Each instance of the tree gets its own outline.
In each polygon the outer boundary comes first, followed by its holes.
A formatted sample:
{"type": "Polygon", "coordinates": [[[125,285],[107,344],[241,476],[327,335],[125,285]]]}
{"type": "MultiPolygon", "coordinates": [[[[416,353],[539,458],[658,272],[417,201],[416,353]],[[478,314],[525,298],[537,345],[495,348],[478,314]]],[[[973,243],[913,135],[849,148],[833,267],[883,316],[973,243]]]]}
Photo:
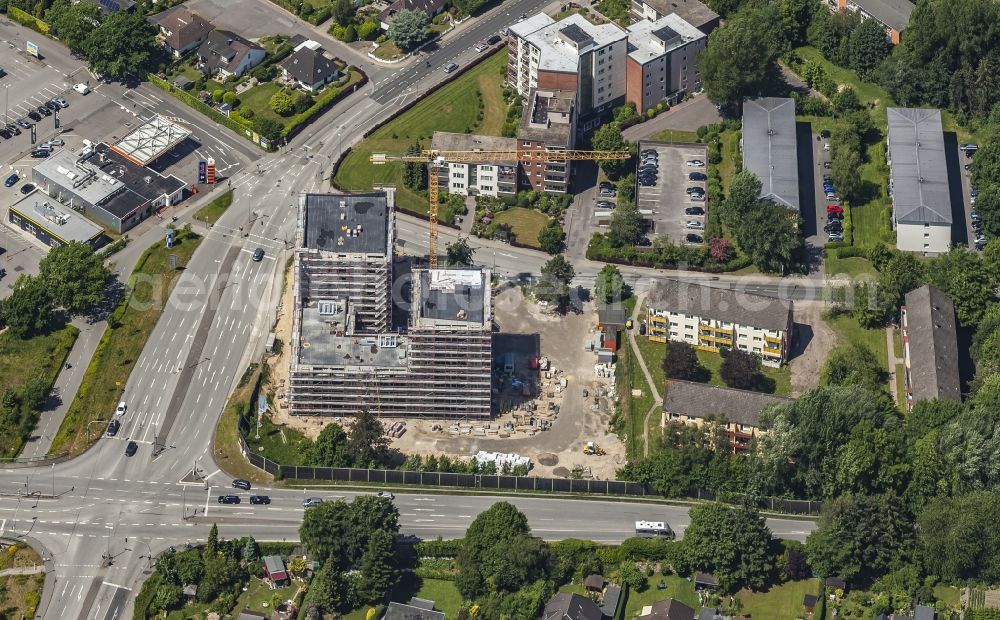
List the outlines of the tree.
{"type": "Polygon", "coordinates": [[[558,220],[553,218],[549,220],[543,228],[538,232],[538,243],[542,250],[552,255],[559,254],[564,248],[565,233],[558,220]]]}
{"type": "Polygon", "coordinates": [[[509,502],[497,502],[487,510],[479,514],[468,529],[457,559],[458,571],[455,582],[457,587],[464,597],[472,598],[487,592],[516,592],[535,580],[546,577],[554,562],[551,552],[543,541],[531,537],[526,517],[509,502]]]}
{"type": "Polygon", "coordinates": [[[357,414],[348,434],[347,448],[355,467],[369,467],[378,463],[385,453],[388,447],[388,440],[384,426],[378,416],[366,406],[357,414]]]}
{"type": "Polygon", "coordinates": [[[82,3],[71,4],[68,0],[58,0],[47,10],[46,17],[52,31],[73,51],[78,53],[83,51],[84,43],[87,37],[96,27],[101,17],[100,9],[96,4],[82,3]]]}
{"type": "Polygon", "coordinates": [[[767,200],[760,200],[750,214],[736,227],[736,238],[741,248],[759,270],[768,273],[788,273],[802,250],[801,219],[797,211],[767,200]]]}
{"type": "Polygon", "coordinates": [[[87,35],[82,46],[93,72],[107,78],[118,79],[141,76],[155,68],[161,57],[162,49],[155,41],[156,27],[148,23],[141,12],[117,11],[104,18],[100,25],[87,35]]]}
{"type": "Polygon", "coordinates": [[[247,536],[242,552],[242,559],[249,561],[256,561],[259,557],[259,550],[256,541],[252,536],[247,536]]]}
{"type": "Polygon", "coordinates": [[[874,391],[884,390],[885,378],[885,372],[881,364],[869,348],[854,343],[838,346],[830,354],[822,369],[820,381],[823,386],[858,386],[874,391]]]}
{"type": "Polygon", "coordinates": [[[979,194],[976,201],[975,209],[982,225],[983,231],[988,238],[993,239],[1000,238],[1000,179],[996,185],[988,185],[979,190],[979,194]]]}
{"type": "Polygon", "coordinates": [[[568,285],[575,277],[575,271],[572,265],[563,256],[559,255],[551,258],[541,267],[541,275],[549,277],[560,283],[568,285]]]}
{"type": "Polygon", "coordinates": [[[288,563],[288,568],[291,573],[295,575],[303,575],[307,569],[306,559],[302,556],[294,556],[288,563]]]}
{"type": "Polygon", "coordinates": [[[410,51],[426,40],[429,35],[429,18],[424,11],[404,9],[395,14],[386,35],[404,52],[410,51]]]}
{"type": "Polygon", "coordinates": [[[817,529],[810,534],[805,544],[809,563],[820,577],[839,577],[853,585],[864,585],[887,573],[899,559],[904,557],[913,539],[913,524],[909,520],[898,498],[893,495],[876,496],[848,495],[825,503],[817,529]]]}
{"type": "Polygon", "coordinates": [[[351,589],[343,574],[338,570],[334,564],[323,564],[309,585],[308,600],[329,614],[333,614],[347,607],[351,607],[351,589]]]}
{"type": "Polygon", "coordinates": [[[767,584],[776,565],[776,551],[772,543],[772,534],[757,511],[749,506],[733,508],[716,502],[693,507],[690,512],[691,522],[685,531],[682,543],[694,568],[713,572],[724,591],[733,592],[744,586],[760,591],[767,584]]]}
{"type": "MultiPolygon", "coordinates": [[[[592,139],[592,146],[595,151],[630,151],[633,145],[625,139],[619,126],[615,123],[606,123],[595,132],[592,139]]],[[[597,160],[597,164],[611,180],[618,179],[626,175],[630,168],[630,159],[625,159],[597,160]]]]}
{"type": "Polygon", "coordinates": [[[349,530],[349,507],[346,502],[339,500],[330,502],[324,502],[316,506],[311,507],[306,510],[299,530],[301,542],[309,549],[311,554],[325,566],[328,562],[338,566],[346,564],[348,542],[345,535],[349,530]]]}
{"type": "Polygon", "coordinates": [[[836,92],[831,98],[831,102],[835,111],[840,114],[844,114],[861,109],[861,103],[854,89],[850,86],[846,85],[836,92]]]}
{"type": "Polygon", "coordinates": [[[970,167],[972,185],[976,187],[981,191],[992,185],[1000,185],[1000,135],[984,142],[976,152],[970,167]]]}
{"type": "Polygon", "coordinates": [[[36,411],[40,409],[48,399],[51,388],[50,381],[42,376],[35,376],[28,380],[23,390],[22,399],[24,404],[29,410],[36,411]]]}
{"type": "Polygon", "coordinates": [[[226,554],[220,553],[210,554],[206,553],[204,557],[204,573],[198,587],[197,595],[200,602],[211,602],[227,591],[231,591],[241,580],[243,572],[236,559],[226,554]]]}
{"type": "Polygon", "coordinates": [[[635,173],[629,173],[618,180],[615,185],[617,200],[631,203],[635,203],[636,183],[636,177],[635,173]]]}
{"type": "Polygon", "coordinates": [[[715,261],[719,263],[725,263],[733,258],[734,252],[731,241],[726,237],[711,237],[709,244],[710,248],[710,254],[715,261]]]}
{"type": "Polygon", "coordinates": [[[399,580],[400,575],[396,566],[393,534],[385,530],[375,530],[370,536],[367,547],[361,558],[359,567],[362,579],[363,591],[359,593],[363,599],[374,604],[380,600],[395,587],[399,580]]]}
{"type": "Polygon", "coordinates": [[[918,546],[923,565],[928,574],[940,576],[945,583],[958,583],[972,580],[993,583],[1000,579],[1000,555],[996,551],[1000,546],[1000,528],[996,516],[1000,510],[1000,495],[993,493],[977,493],[955,498],[939,498],[932,501],[917,517],[918,546]]]}
{"type": "Polygon", "coordinates": [[[214,523],[210,529],[205,547],[205,555],[213,555],[217,552],[219,539],[218,534],[218,528],[216,523],[214,523]]]}
{"type": "MultiPolygon", "coordinates": [[[[427,176],[428,172],[427,165],[420,161],[408,161],[404,163],[403,178],[404,185],[408,188],[417,191],[421,190],[426,188],[428,180],[427,176]]],[[[421,153],[421,146],[418,140],[417,142],[407,148],[406,156],[419,156],[421,153]]]]}
{"type": "Polygon", "coordinates": [[[7,299],[0,301],[0,317],[6,325],[11,334],[21,338],[28,338],[46,329],[54,321],[54,311],[50,295],[40,277],[22,275],[15,281],[13,291],[7,299]]]}
{"type": "Polygon", "coordinates": [[[328,423],[321,431],[312,449],[312,464],[327,467],[351,467],[352,460],[348,447],[348,436],[343,427],[336,423],[328,423]]]}
{"type": "Polygon", "coordinates": [[[332,8],[332,16],[336,21],[338,23],[345,26],[349,24],[353,21],[355,14],[355,10],[354,3],[350,0],[336,0],[332,8]]]}
{"type": "Polygon", "coordinates": [[[956,315],[963,326],[972,327],[977,326],[985,311],[994,301],[993,285],[995,276],[987,273],[979,255],[965,246],[956,246],[947,253],[937,257],[926,265],[926,278],[928,282],[945,292],[952,301],[955,307],[956,315]]]}
{"type": "Polygon", "coordinates": [[[269,101],[269,107],[277,114],[281,116],[289,116],[294,110],[294,99],[286,90],[282,89],[275,92],[271,97],[269,101]]]}
{"type": "Polygon", "coordinates": [[[616,266],[608,264],[604,266],[597,275],[595,283],[595,297],[599,303],[609,304],[623,301],[626,296],[625,282],[620,272],[616,266]]]}
{"type": "Polygon", "coordinates": [[[759,356],[750,353],[739,349],[731,349],[726,354],[721,364],[720,375],[728,387],[747,390],[751,390],[760,386],[762,378],[761,369],[761,362],[759,356]]]}
{"type": "Polygon", "coordinates": [[[852,201],[856,198],[862,186],[859,170],[862,163],[860,154],[857,149],[844,145],[835,144],[831,162],[830,175],[842,197],[852,201]]]}
{"type": "Polygon", "coordinates": [[[662,363],[663,369],[667,378],[683,380],[698,380],[703,373],[694,349],[690,344],[680,341],[671,341],[667,346],[667,352],[662,363]]]}
{"type": "Polygon", "coordinates": [[[466,237],[460,237],[455,241],[446,245],[446,261],[449,266],[471,266],[473,263],[473,257],[475,249],[470,246],[466,237]]]}
{"type": "Polygon", "coordinates": [[[461,16],[470,15],[476,12],[481,7],[486,4],[486,0],[456,0],[455,7],[461,16]]]}
{"type": "Polygon", "coordinates": [[[555,304],[559,311],[564,311],[570,302],[570,290],[569,285],[575,277],[575,271],[572,265],[561,255],[555,255],[541,267],[541,279],[534,289],[535,296],[540,300],[555,304]]]}
{"type": "Polygon", "coordinates": [[[275,140],[280,136],[283,129],[282,124],[275,120],[264,116],[258,115],[253,119],[253,129],[259,134],[264,136],[270,140],[275,140]]]}
{"type": "Polygon", "coordinates": [[[782,21],[774,4],[760,7],[745,6],[721,27],[712,32],[705,50],[698,57],[698,64],[709,99],[718,105],[725,105],[751,95],[755,96],[774,70],[774,63],[785,46],[781,25],[782,21]]]}
{"type": "Polygon", "coordinates": [[[105,286],[110,275],[102,260],[89,245],[77,242],[73,242],[62,246],[52,248],[39,264],[39,276],[43,284],[48,290],[53,302],[72,313],[85,313],[103,301],[105,286]]]}
{"type": "Polygon", "coordinates": [[[642,217],[636,204],[620,199],[612,214],[609,224],[608,239],[611,244],[616,247],[632,246],[638,243],[644,233],[644,225],[642,217]]]}
{"type": "Polygon", "coordinates": [[[648,582],[645,575],[637,568],[635,561],[627,560],[623,560],[619,567],[619,583],[636,592],[640,592],[646,589],[648,582]]]}
{"type": "Polygon", "coordinates": [[[848,41],[850,65],[865,81],[871,77],[875,69],[890,53],[891,47],[887,39],[884,27],[876,20],[863,20],[851,33],[848,41]]]}

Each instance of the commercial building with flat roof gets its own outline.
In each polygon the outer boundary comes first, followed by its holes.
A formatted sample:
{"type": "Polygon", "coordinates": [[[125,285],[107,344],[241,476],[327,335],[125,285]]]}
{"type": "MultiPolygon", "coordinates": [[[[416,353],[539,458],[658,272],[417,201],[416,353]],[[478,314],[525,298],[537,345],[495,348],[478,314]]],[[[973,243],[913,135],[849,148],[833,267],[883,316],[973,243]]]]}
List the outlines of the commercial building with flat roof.
{"type": "Polygon", "coordinates": [[[938,399],[961,400],[956,320],[953,303],[944,292],[930,285],[925,285],[905,295],[905,304],[901,309],[900,327],[903,344],[903,358],[905,373],[906,403],[909,410],[916,401],[938,399]]]}
{"type": "Polygon", "coordinates": [[[948,252],[952,239],[952,215],[950,191],[940,111],[936,109],[887,108],[888,128],[887,160],[890,168],[890,193],[893,204],[893,220],[897,233],[897,249],[928,254],[948,252]]]}
{"type": "Polygon", "coordinates": [[[800,211],[795,104],[793,99],[788,98],[767,97],[744,100],[742,137],[743,167],[761,180],[761,197],[795,210],[800,211]]]}
{"type": "Polygon", "coordinates": [[[631,0],[631,17],[633,22],[644,20],[656,21],[670,14],[675,14],[707,35],[720,25],[720,16],[704,3],[698,0],[631,0]]]}
{"type": "Polygon", "coordinates": [[[628,26],[628,56],[626,62],[626,100],[635,103],[640,114],[662,102],[675,103],[687,93],[701,90],[702,83],[696,57],[704,48],[708,36],[673,12],[654,21],[642,20],[628,26]]]}
{"type": "Polygon", "coordinates": [[[103,229],[86,218],[83,214],[68,208],[36,189],[10,207],[8,211],[8,221],[26,233],[31,235],[50,247],[58,247],[74,242],[85,243],[96,249],[106,240],[103,229]]]}
{"type": "Polygon", "coordinates": [[[655,281],[647,296],[647,334],[650,340],[660,342],[675,341],[686,342],[700,349],[717,352],[723,349],[737,349],[760,356],[763,364],[776,367],[787,360],[790,349],[793,323],[793,305],[791,301],[720,288],[705,286],[674,280],[663,279],[655,281]]]}
{"type": "Polygon", "coordinates": [[[163,176],[154,170],[142,166],[103,143],[85,148],[78,153],[63,149],[54,151],[50,157],[35,165],[32,171],[32,182],[55,200],[67,205],[72,209],[83,209],[87,214],[115,232],[123,233],[154,213],[158,208],[179,202],[183,197],[185,183],[173,175],[163,176]]]}

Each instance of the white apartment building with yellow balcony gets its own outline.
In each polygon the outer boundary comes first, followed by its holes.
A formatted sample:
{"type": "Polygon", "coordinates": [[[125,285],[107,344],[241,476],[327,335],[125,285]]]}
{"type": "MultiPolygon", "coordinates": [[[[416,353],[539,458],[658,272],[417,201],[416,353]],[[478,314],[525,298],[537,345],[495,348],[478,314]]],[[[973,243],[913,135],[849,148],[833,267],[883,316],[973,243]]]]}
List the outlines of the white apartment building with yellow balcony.
{"type": "Polygon", "coordinates": [[[759,355],[763,365],[777,368],[788,359],[791,343],[793,323],[793,305],[791,301],[725,289],[709,287],[672,280],[661,280],[654,283],[647,296],[647,336],[655,342],[681,341],[704,350],[718,352],[724,349],[737,349],[759,355]]]}

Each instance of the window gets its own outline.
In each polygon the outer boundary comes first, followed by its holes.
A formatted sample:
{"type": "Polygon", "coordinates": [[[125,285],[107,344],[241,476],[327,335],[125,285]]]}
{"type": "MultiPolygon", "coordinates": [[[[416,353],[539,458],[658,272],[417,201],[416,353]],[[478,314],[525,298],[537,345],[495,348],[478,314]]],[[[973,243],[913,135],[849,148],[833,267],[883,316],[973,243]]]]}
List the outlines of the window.
{"type": "Polygon", "coordinates": [[[762,340],[763,339],[759,336],[754,336],[753,339],[754,342],[758,342],[762,340]]]}

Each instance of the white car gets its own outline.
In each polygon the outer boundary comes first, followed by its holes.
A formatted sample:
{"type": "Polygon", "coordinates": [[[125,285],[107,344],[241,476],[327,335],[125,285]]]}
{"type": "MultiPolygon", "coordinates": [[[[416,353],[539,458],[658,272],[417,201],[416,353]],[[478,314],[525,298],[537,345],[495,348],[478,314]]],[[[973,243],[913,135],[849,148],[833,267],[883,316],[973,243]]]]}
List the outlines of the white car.
{"type": "Polygon", "coordinates": [[[127,405],[125,401],[120,401],[116,409],[116,415],[121,416],[125,415],[127,409],[127,405]]]}
{"type": "Polygon", "coordinates": [[[87,95],[90,91],[89,87],[83,83],[78,83],[73,86],[73,89],[81,95],[87,95]]]}
{"type": "Polygon", "coordinates": [[[695,159],[693,160],[688,160],[686,163],[687,166],[692,167],[703,167],[705,166],[705,162],[701,160],[695,159]]]}
{"type": "Polygon", "coordinates": [[[376,497],[384,499],[393,500],[395,496],[394,495],[394,494],[388,491],[381,491],[376,494],[376,497]]]}
{"type": "Polygon", "coordinates": [[[704,229],[704,224],[701,222],[692,220],[686,222],[686,227],[690,229],[704,229]]]}
{"type": "Polygon", "coordinates": [[[829,151],[830,149],[831,148],[829,143],[824,143],[823,148],[824,151],[829,151]]]}

